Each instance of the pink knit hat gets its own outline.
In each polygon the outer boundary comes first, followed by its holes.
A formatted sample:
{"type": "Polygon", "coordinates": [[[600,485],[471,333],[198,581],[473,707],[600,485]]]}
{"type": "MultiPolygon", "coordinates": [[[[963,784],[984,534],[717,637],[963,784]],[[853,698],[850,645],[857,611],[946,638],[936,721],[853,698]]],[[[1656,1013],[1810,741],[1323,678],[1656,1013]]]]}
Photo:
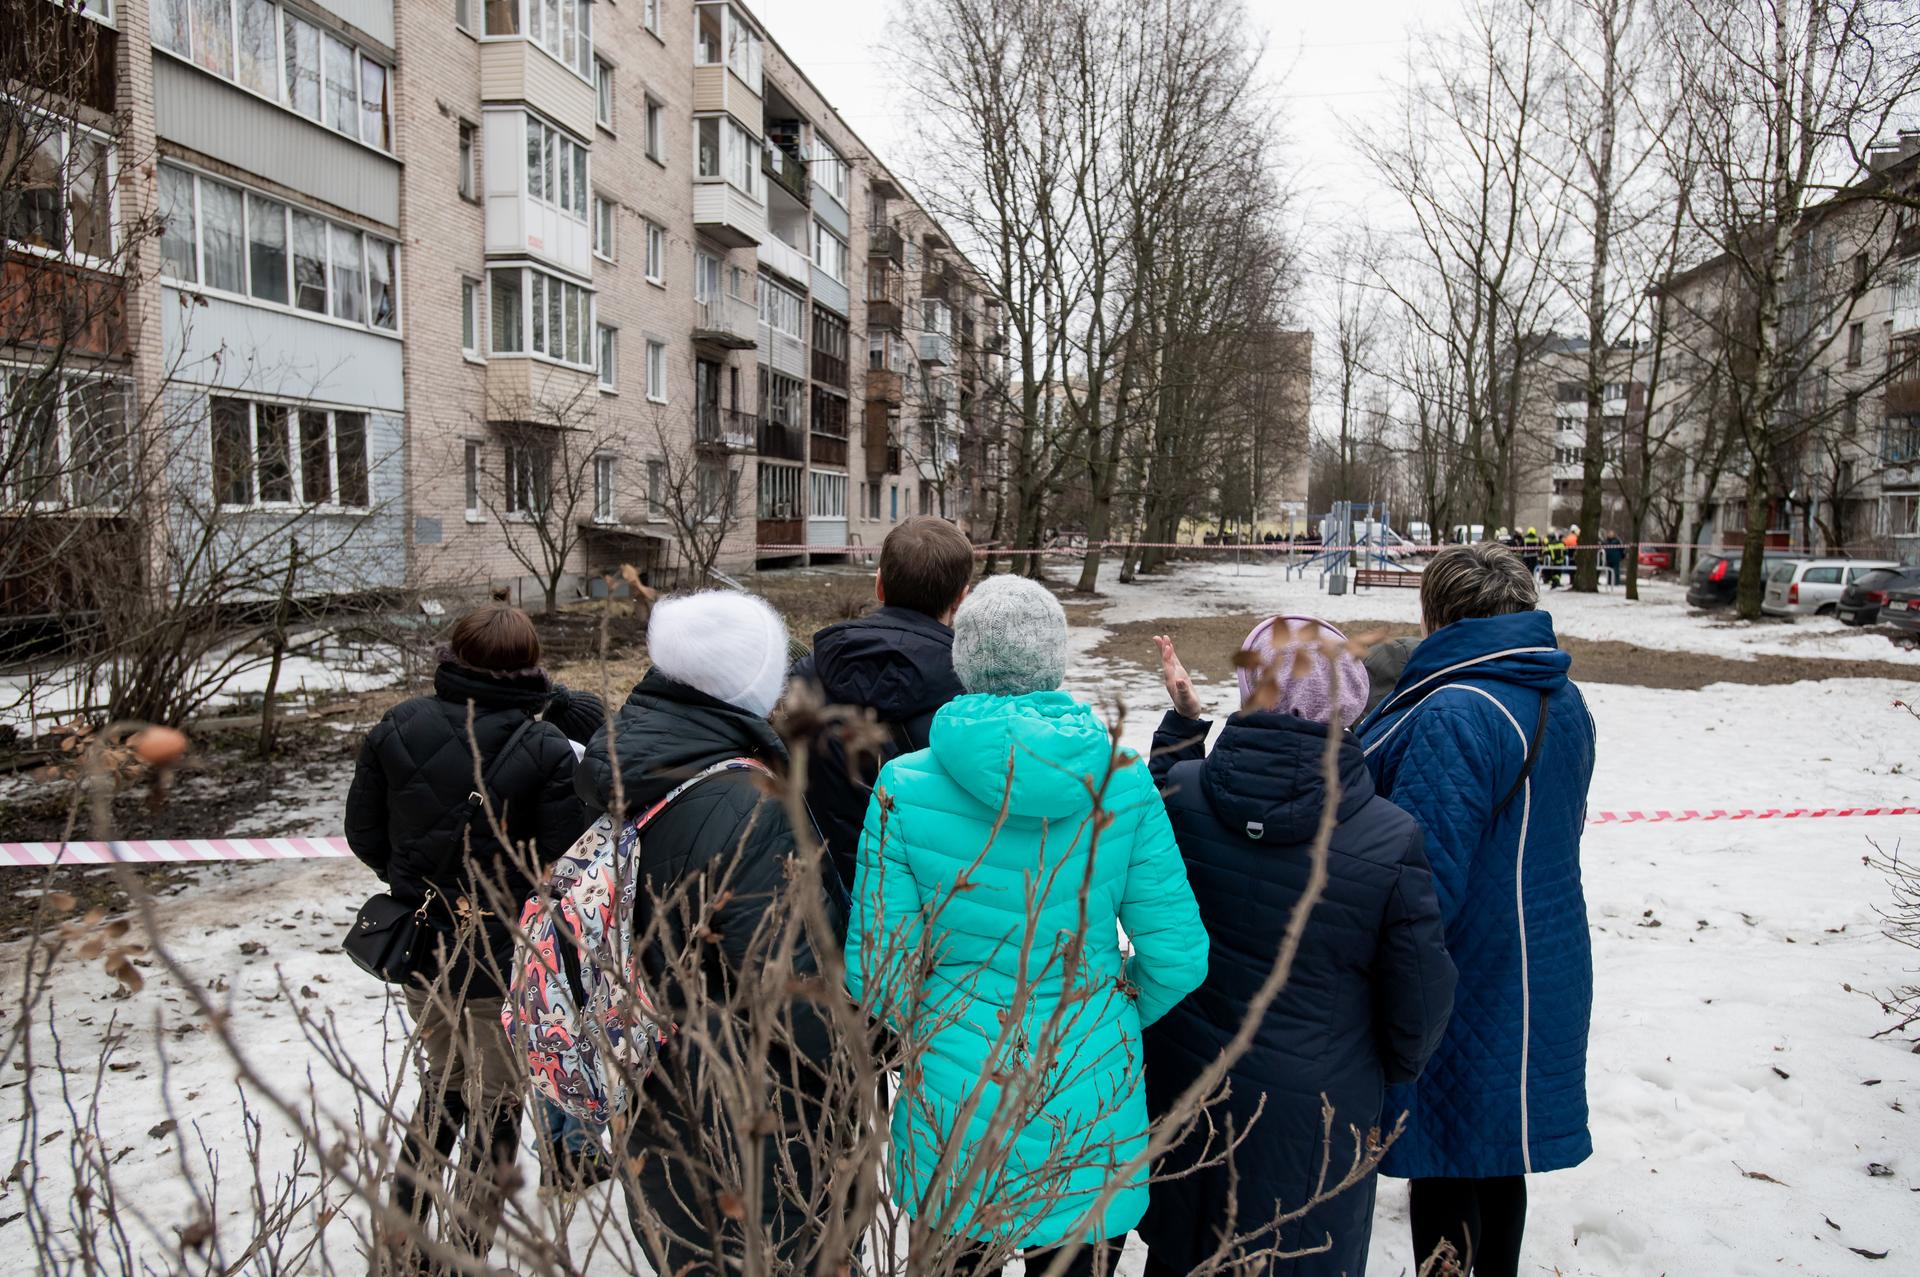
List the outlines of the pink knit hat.
{"type": "Polygon", "coordinates": [[[1237,663],[1237,678],[1243,706],[1251,699],[1262,679],[1277,688],[1277,699],[1270,709],[1315,722],[1328,723],[1337,709],[1340,724],[1351,727],[1367,706],[1369,682],[1363,659],[1352,651],[1343,632],[1326,622],[1307,616],[1274,616],[1258,624],[1248,635],[1239,649],[1249,657],[1237,663]]]}

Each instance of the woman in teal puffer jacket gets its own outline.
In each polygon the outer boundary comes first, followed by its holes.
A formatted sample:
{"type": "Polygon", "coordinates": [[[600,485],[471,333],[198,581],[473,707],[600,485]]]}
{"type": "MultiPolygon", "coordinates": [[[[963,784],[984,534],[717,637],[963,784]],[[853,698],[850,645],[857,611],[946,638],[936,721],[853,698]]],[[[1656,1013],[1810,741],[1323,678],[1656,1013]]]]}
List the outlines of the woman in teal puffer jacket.
{"type": "MultiPolygon", "coordinates": [[[[1057,600],[1033,581],[997,576],[979,585],[955,616],[954,667],[967,692],[937,712],[927,749],[901,756],[882,769],[863,829],[846,954],[850,990],[899,1036],[901,1084],[892,1109],[894,1191],[916,1222],[915,1241],[925,1247],[953,1238],[967,1251],[956,1272],[984,1271],[1022,1246],[1030,1274],[1044,1272],[1056,1246],[1113,1239],[1110,1256],[1146,1208],[1148,1167],[1137,1166],[1115,1187],[1117,1171],[1140,1158],[1149,1124],[1141,1073],[1141,1031],[1201,983],[1207,968],[1207,939],[1162,802],[1142,761],[1115,746],[1103,722],[1059,689],[1066,663],[1066,621],[1057,600]]],[[[1095,1247],[1075,1252],[1065,1272],[1094,1273],[1095,1247]]]]}

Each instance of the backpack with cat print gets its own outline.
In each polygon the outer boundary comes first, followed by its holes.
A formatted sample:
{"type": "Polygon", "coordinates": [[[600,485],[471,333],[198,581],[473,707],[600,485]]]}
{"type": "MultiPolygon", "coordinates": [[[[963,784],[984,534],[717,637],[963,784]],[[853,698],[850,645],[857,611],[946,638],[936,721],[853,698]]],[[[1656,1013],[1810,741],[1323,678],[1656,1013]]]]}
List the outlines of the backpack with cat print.
{"type": "Polygon", "coordinates": [[[640,986],[635,943],[636,855],[642,832],[672,801],[700,782],[730,770],[768,770],[754,759],[734,758],[714,764],[684,782],[616,832],[612,817],[603,816],[553,865],[549,886],[524,906],[511,984],[500,1017],[509,1037],[526,1056],[534,1090],[575,1118],[602,1126],[626,1108],[628,1091],[650,1071],[666,1031],[640,986]]]}

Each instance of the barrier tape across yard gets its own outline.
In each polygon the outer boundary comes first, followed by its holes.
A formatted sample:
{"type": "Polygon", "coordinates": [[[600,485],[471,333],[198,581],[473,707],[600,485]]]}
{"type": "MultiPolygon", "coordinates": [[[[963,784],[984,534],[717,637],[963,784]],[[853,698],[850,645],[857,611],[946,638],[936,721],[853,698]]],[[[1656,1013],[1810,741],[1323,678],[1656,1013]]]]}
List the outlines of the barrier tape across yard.
{"type": "MultiPolygon", "coordinates": [[[[43,867],[54,864],[95,865],[117,862],[137,864],[346,858],[352,854],[344,838],[211,839],[49,842],[0,842],[0,866],[43,867]]],[[[1768,809],[1707,809],[1602,811],[1589,813],[1588,825],[1673,822],[1876,817],[1920,815],[1920,806],[1768,809]]]]}

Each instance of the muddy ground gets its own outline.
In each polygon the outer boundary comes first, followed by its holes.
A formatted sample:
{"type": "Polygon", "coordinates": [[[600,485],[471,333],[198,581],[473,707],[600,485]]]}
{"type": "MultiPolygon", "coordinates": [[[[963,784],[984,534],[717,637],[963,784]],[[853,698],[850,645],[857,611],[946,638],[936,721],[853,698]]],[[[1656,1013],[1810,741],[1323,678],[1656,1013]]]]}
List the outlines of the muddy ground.
{"type": "MultiPolygon", "coordinates": [[[[1594,641],[1562,636],[1559,644],[1573,656],[1572,677],[1587,682],[1627,684],[1660,689],[1696,690],[1714,683],[1772,685],[1796,682],[1809,678],[1885,678],[1920,682],[1913,666],[1889,662],[1833,660],[1814,663],[1802,658],[1768,656],[1739,660],[1695,652],[1650,649],[1616,641],[1594,641]]],[[[1232,657],[1245,636],[1265,616],[1247,612],[1110,625],[1114,634],[1094,650],[1096,655],[1158,671],[1158,660],[1151,636],[1163,633],[1173,638],[1186,666],[1216,682],[1229,681],[1234,673],[1232,657]]],[[[1403,621],[1363,620],[1341,623],[1346,633],[1356,637],[1373,634],[1388,637],[1418,634],[1418,626],[1403,621]]]]}

